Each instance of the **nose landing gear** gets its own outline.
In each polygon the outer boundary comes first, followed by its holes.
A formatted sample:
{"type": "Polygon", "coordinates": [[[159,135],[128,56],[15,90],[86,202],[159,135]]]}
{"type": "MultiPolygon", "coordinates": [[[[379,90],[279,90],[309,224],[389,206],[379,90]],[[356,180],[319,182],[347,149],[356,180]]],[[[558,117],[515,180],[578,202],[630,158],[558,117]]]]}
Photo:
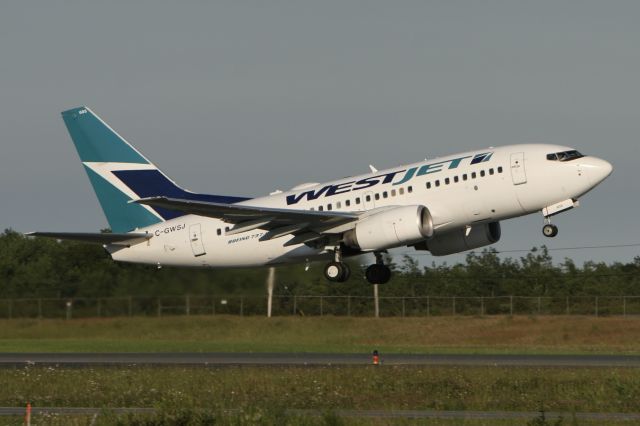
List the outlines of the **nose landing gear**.
{"type": "Polygon", "coordinates": [[[542,230],[543,235],[550,238],[555,237],[558,233],[558,228],[557,226],[550,223],[550,219],[549,218],[545,218],[547,222],[543,227],[542,230]]]}

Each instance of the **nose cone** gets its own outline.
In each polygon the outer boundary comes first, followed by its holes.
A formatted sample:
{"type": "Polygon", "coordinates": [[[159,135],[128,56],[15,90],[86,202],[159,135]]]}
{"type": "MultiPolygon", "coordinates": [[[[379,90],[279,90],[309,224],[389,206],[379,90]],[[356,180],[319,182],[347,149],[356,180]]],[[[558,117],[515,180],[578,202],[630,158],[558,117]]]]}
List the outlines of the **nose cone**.
{"type": "Polygon", "coordinates": [[[613,166],[608,161],[595,157],[586,157],[582,163],[581,161],[581,166],[584,168],[593,184],[593,185],[597,185],[605,179],[611,174],[613,170],[613,166]]]}

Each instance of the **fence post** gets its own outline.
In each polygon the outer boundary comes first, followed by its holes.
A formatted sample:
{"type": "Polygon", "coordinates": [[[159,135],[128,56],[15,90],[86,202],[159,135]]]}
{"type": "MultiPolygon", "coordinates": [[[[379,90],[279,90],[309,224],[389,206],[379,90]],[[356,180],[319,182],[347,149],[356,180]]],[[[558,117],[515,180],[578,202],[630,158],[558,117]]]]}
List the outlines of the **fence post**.
{"type": "Polygon", "coordinates": [[[599,301],[598,296],[595,296],[595,313],[596,319],[599,315],[599,301]]]}
{"type": "Polygon", "coordinates": [[[244,316],[244,298],[242,295],[240,298],[240,315],[243,316],[244,316]]]}
{"type": "Polygon", "coordinates": [[[510,295],[510,316],[513,316],[513,295],[510,295]]]}
{"type": "Polygon", "coordinates": [[[320,299],[320,316],[323,316],[323,297],[321,294],[320,299]]]}
{"type": "Polygon", "coordinates": [[[349,294],[347,297],[347,316],[351,317],[351,297],[349,294]]]}
{"type": "Polygon", "coordinates": [[[72,300],[67,300],[66,305],[66,319],[69,320],[71,319],[72,315],[72,304],[73,306],[72,300]]]}
{"type": "Polygon", "coordinates": [[[293,297],[293,315],[295,316],[297,312],[297,297],[295,294],[293,297]]]}
{"type": "Polygon", "coordinates": [[[132,315],[132,296],[129,296],[128,299],[128,316],[131,317],[132,315]]]}
{"type": "Polygon", "coordinates": [[[623,296],[623,316],[626,317],[626,296],[623,296]]]}
{"type": "Polygon", "coordinates": [[[38,301],[38,318],[41,319],[42,317],[42,299],[39,298],[38,301]]]}
{"type": "Polygon", "coordinates": [[[188,317],[190,314],[190,295],[186,295],[185,298],[185,312],[188,317]]]}
{"type": "Polygon", "coordinates": [[[405,298],[403,295],[402,300],[402,316],[404,319],[405,315],[405,298]]]}

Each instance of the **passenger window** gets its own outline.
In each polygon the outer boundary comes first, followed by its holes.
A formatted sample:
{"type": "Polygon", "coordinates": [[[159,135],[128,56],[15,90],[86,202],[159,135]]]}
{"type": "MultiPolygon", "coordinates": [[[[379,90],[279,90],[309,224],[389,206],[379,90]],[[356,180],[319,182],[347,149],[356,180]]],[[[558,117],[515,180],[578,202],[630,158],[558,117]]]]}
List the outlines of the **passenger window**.
{"type": "Polygon", "coordinates": [[[219,227],[217,230],[217,234],[219,237],[222,233],[222,231],[219,227]]]}
{"type": "Polygon", "coordinates": [[[336,208],[339,209],[341,208],[341,202],[338,201],[336,204],[336,208]]]}
{"type": "Polygon", "coordinates": [[[489,174],[492,175],[494,175],[494,169],[492,168],[489,169],[489,174]]]}
{"type": "Polygon", "coordinates": [[[225,227],[225,232],[228,232],[230,228],[229,227],[225,227]]]}
{"type": "Polygon", "coordinates": [[[348,198],[345,202],[346,207],[349,207],[351,204],[350,200],[348,198]]]}
{"type": "Polygon", "coordinates": [[[450,184],[450,180],[447,176],[447,178],[445,178],[445,184],[448,185],[450,184]]]}
{"type": "Polygon", "coordinates": [[[391,196],[394,197],[396,196],[396,190],[394,189],[392,190],[391,191],[391,196]]]}
{"type": "Polygon", "coordinates": [[[380,195],[379,193],[375,193],[374,196],[375,200],[379,200],[380,199],[380,195]]]}
{"type": "Polygon", "coordinates": [[[502,165],[501,167],[500,165],[497,169],[498,173],[502,173],[503,171],[502,165]]]}
{"type": "Polygon", "coordinates": [[[480,176],[483,177],[485,177],[485,171],[483,170],[480,171],[480,176]]]}
{"type": "Polygon", "coordinates": [[[438,180],[435,181],[435,186],[438,187],[440,186],[440,181],[438,180]]]}
{"type": "Polygon", "coordinates": [[[459,178],[456,174],[456,176],[454,176],[454,182],[457,183],[459,182],[459,178]]]}
{"type": "Polygon", "coordinates": [[[358,196],[355,200],[356,204],[360,204],[360,199],[358,196]]]}
{"type": "Polygon", "coordinates": [[[413,189],[412,186],[408,186],[407,191],[408,189],[408,193],[412,193],[413,189]]]}
{"type": "Polygon", "coordinates": [[[311,207],[310,210],[313,211],[314,211],[314,207],[311,207]]]}
{"type": "Polygon", "coordinates": [[[464,174],[462,175],[463,181],[467,181],[468,177],[467,174],[464,174]]]}
{"type": "Polygon", "coordinates": [[[402,195],[404,194],[404,188],[400,188],[399,190],[399,194],[402,195]]]}
{"type": "Polygon", "coordinates": [[[318,209],[318,211],[323,211],[323,206],[319,206],[318,209]]]}
{"type": "Polygon", "coordinates": [[[426,188],[429,189],[431,189],[431,182],[427,182],[426,184],[426,188]]]}
{"type": "Polygon", "coordinates": [[[382,194],[384,199],[388,198],[388,192],[386,191],[385,190],[382,194]]]}
{"type": "Polygon", "coordinates": [[[471,174],[471,178],[474,179],[477,177],[476,172],[472,172],[471,174]]]}
{"type": "Polygon", "coordinates": [[[327,206],[327,210],[330,211],[332,210],[332,205],[330,202],[327,206]]]}
{"type": "Polygon", "coordinates": [[[368,194],[365,198],[367,202],[371,201],[371,196],[369,195],[368,194]]]}

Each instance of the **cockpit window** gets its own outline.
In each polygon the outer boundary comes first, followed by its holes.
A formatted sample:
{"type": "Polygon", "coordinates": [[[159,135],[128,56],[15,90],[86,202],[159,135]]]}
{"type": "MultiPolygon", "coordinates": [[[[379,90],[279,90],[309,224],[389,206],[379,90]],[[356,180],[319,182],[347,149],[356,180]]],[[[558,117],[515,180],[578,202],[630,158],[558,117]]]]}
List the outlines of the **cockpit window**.
{"type": "Polygon", "coordinates": [[[576,150],[566,151],[562,152],[547,154],[547,160],[554,161],[569,161],[584,157],[581,153],[576,150]]]}

